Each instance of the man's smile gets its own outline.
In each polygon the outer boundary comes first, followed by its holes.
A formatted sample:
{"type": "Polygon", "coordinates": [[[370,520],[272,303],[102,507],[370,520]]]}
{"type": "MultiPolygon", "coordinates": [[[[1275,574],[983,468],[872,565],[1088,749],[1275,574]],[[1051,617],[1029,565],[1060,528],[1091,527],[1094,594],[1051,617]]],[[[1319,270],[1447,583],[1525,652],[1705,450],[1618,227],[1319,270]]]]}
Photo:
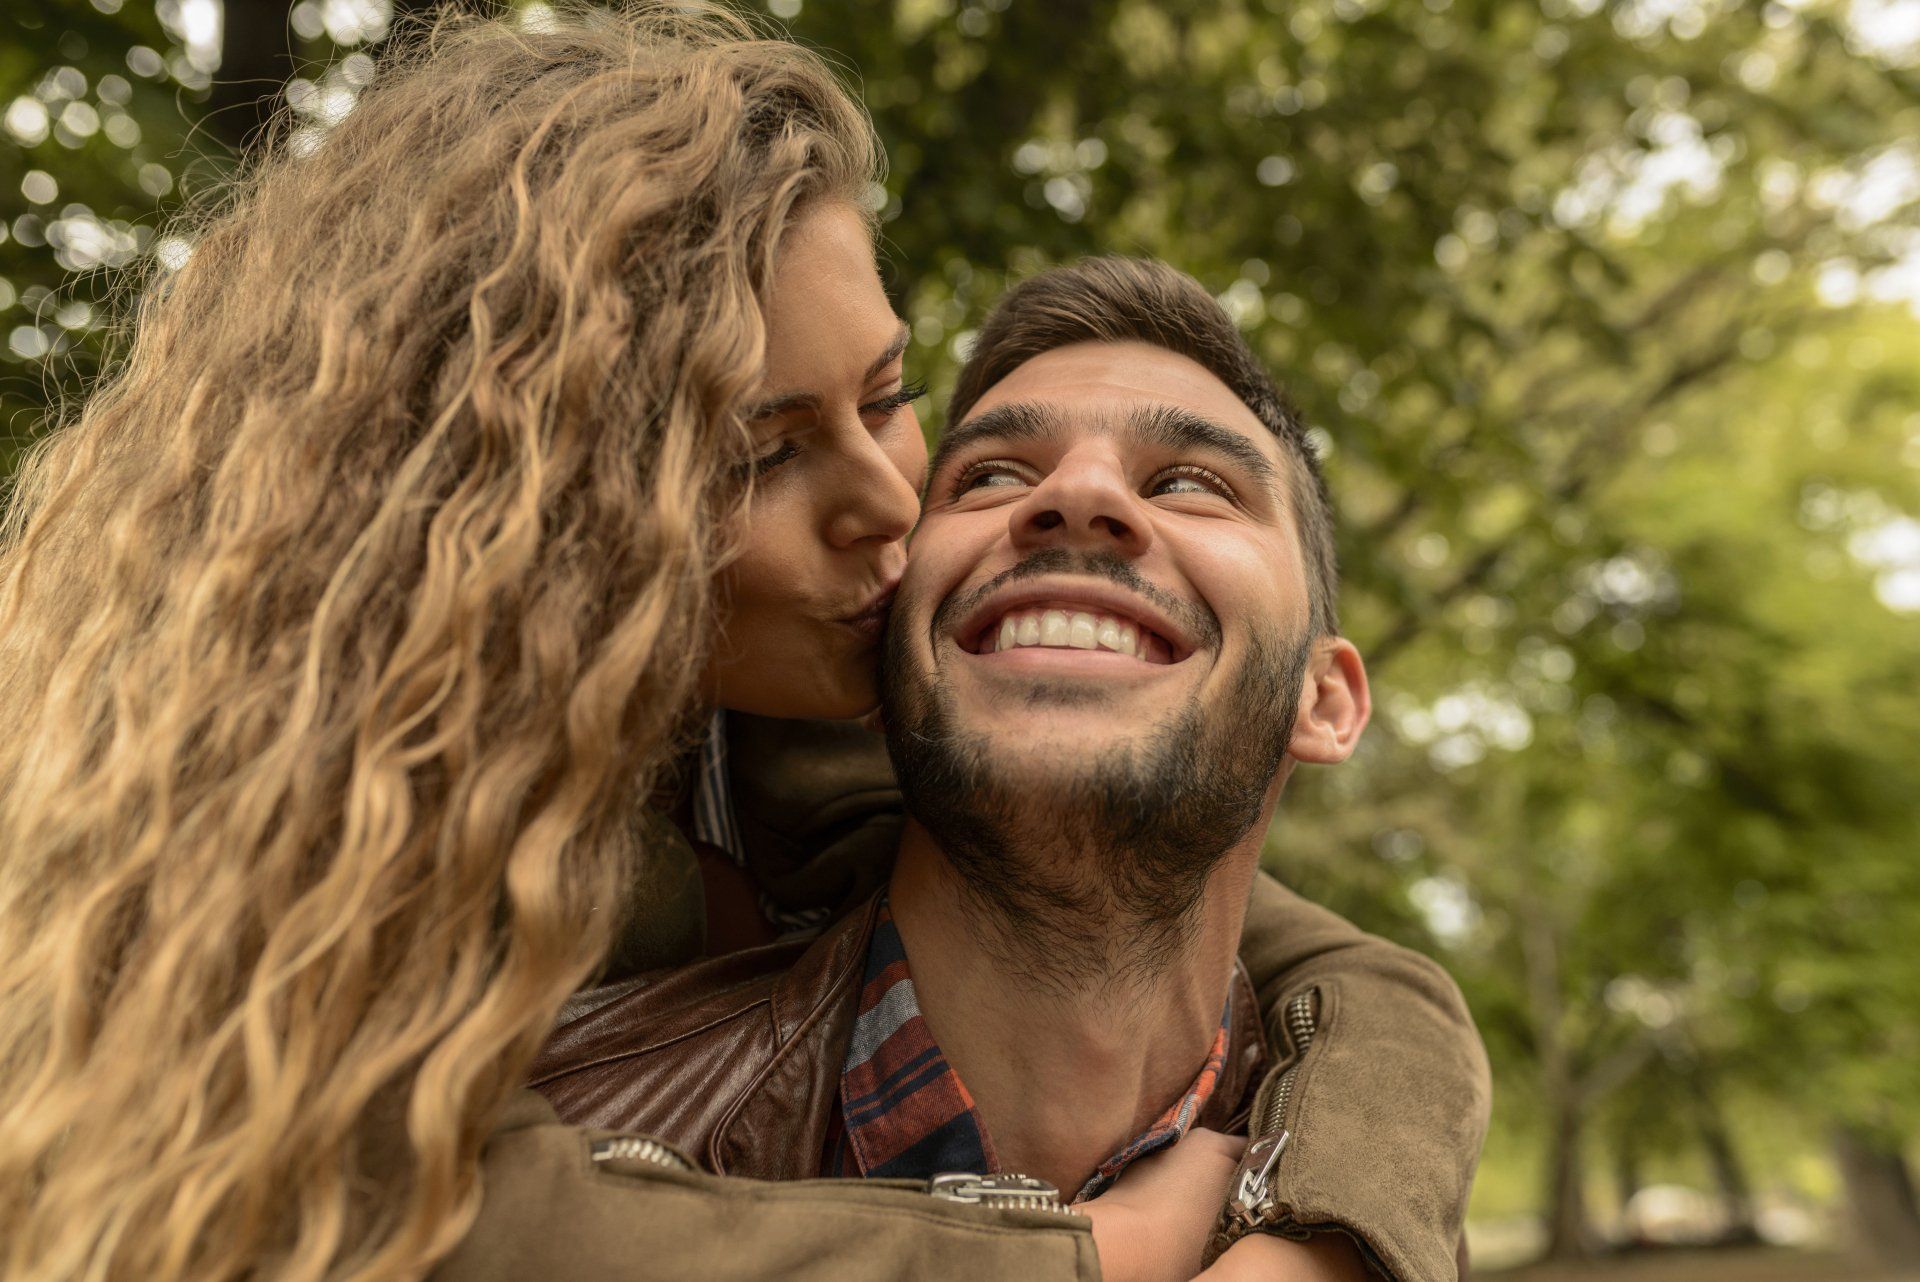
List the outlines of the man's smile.
{"type": "Polygon", "coordinates": [[[1077,608],[1073,602],[1058,602],[1009,610],[996,625],[989,625],[972,650],[976,654],[992,654],[1032,647],[1111,653],[1144,663],[1164,665],[1171,662],[1169,645],[1164,639],[1127,617],[1077,608]]]}
{"type": "Polygon", "coordinates": [[[1177,665],[1192,654],[1196,645],[1185,629],[1143,597],[1116,584],[1083,576],[1050,574],[1021,579],[985,595],[950,632],[948,639],[966,654],[1002,670],[1109,676],[1177,665]]]}

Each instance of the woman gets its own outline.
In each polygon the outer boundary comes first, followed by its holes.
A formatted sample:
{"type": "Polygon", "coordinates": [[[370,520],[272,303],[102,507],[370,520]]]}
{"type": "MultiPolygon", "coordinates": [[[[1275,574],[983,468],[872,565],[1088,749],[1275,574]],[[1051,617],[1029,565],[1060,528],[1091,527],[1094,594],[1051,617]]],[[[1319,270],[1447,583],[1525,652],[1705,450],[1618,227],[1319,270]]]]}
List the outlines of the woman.
{"type": "MultiPolygon", "coordinates": [[[[877,163],[868,123],[813,58],[677,9],[530,31],[451,21],[409,51],[309,156],[275,153],[198,233],[191,260],[147,293],[125,365],[22,469],[0,549],[0,775],[0,1256],[7,1278],[417,1277],[450,1259],[448,1277],[514,1270],[514,1250],[562,1277],[672,1270],[647,1235],[694,1223],[777,1244],[830,1221],[845,1264],[906,1274],[931,1258],[965,1276],[1019,1276],[1003,1239],[1013,1234],[1035,1278],[1089,1274],[1085,1232],[1024,1226],[1015,1212],[933,1213],[902,1191],[852,1185],[806,1195],[588,1161],[582,1139],[527,1110],[522,1073],[565,998],[601,970],[630,889],[663,881],[643,816],[699,729],[726,662],[710,635],[724,567],[751,543],[780,473],[746,409],[763,397],[769,322],[761,307],[786,233],[808,209],[856,200],[877,163]]],[[[881,579],[900,536],[885,526],[855,536],[881,579]]],[[[750,556],[737,560],[734,643],[743,638],[750,556]]]]}

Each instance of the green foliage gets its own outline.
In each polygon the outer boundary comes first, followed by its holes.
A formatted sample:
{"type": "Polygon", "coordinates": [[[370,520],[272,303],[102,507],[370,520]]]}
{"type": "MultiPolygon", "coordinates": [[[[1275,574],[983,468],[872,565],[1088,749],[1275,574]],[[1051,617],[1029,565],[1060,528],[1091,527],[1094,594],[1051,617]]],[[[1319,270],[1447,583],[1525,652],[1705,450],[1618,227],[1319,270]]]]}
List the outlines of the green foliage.
{"type": "Polygon", "coordinates": [[[900,0],[892,23],[809,2],[791,27],[855,69],[894,158],[884,214],[898,294],[939,397],[976,321],[1010,275],[1085,253],[1120,251],[1170,258],[1217,290],[1323,436],[1342,520],[1345,626],[1369,657],[1380,714],[1357,761],[1300,782],[1270,846],[1275,869],[1378,929],[1437,951],[1463,979],[1494,1053],[1503,1105],[1543,1120],[1518,1128],[1547,1144],[1557,1108],[1673,1151],[1699,1148],[1689,1116],[1699,1092],[1788,1115],[1802,1138],[1842,1118],[1911,1131],[1920,1102],[1914,1027],[1917,821],[1904,780],[1920,746],[1920,625],[1876,600],[1873,570],[1847,549],[1916,504],[1920,329],[1903,310],[1827,307],[1857,275],[1873,279],[1914,227],[1911,183],[1863,216],[1858,176],[1920,136],[1914,68],[1861,51],[1836,6],[1467,3],[968,4],[900,0]]]}
{"type": "Polygon", "coordinates": [[[176,194],[181,174],[191,166],[190,118],[182,109],[207,81],[186,50],[162,25],[152,4],[66,2],[25,8],[10,17],[20,34],[0,44],[0,211],[0,425],[0,462],[10,472],[13,452],[34,431],[49,406],[74,393],[97,370],[113,329],[110,316],[125,287],[110,269],[136,269],[154,245],[161,201],[176,194]]]}
{"type": "MultiPolygon", "coordinates": [[[[1561,0],[1205,0],[893,0],[885,5],[774,0],[792,33],[845,66],[872,109],[892,159],[881,205],[890,278],[937,408],[979,319],[1011,276],[1087,253],[1121,251],[1169,258],[1216,291],[1301,406],[1326,454],[1342,520],[1343,618],[1374,673],[1377,718],[1355,762],[1301,779],[1270,844],[1276,870],[1364,923],[1442,955],[1466,986],[1496,1059],[1505,1148],[1550,1142],[1552,1117],[1570,1111],[1610,1145],[1631,1134],[1676,1160],[1698,1152],[1688,1110],[1703,1093],[1792,1119],[1776,1133],[1815,1137],[1837,1121],[1908,1135],[1920,1128],[1920,872],[1911,767],[1920,751],[1920,440],[1920,324],[1888,295],[1900,257],[1920,253],[1920,51],[1876,49],[1842,4],[1561,0]]],[[[17,426],[98,359],[105,277],[68,275],[87,255],[39,245],[76,202],[145,252],[180,173],[220,165],[196,114],[205,76],[145,3],[67,3],[19,42],[0,46],[0,97],[130,117],[140,133],[0,137],[0,191],[44,170],[60,193],[10,216],[0,286],[0,409],[17,426]]],[[[334,62],[315,85],[352,89],[310,2],[299,49],[334,62]]]]}

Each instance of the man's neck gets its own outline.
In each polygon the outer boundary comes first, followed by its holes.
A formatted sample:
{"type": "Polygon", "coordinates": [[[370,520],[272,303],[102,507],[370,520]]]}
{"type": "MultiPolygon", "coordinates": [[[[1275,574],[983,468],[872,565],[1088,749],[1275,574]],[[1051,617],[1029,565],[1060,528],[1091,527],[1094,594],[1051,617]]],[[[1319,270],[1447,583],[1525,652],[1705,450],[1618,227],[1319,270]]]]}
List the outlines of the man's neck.
{"type": "MultiPolygon", "coordinates": [[[[889,891],[923,1016],[934,1038],[975,1100],[1003,1167],[1047,1179],[1070,1197],[1104,1160],[1145,1130],[1192,1084],[1218,1034],[1257,858],[1257,846],[1230,851],[1217,865],[1195,907],[1150,966],[1111,967],[1104,974],[1078,974],[1064,985],[1034,969],[1045,960],[1025,956],[1005,924],[970,894],[926,830],[908,823],[889,891]]],[[[1104,954],[1118,958],[1142,924],[1111,919],[1091,927],[1112,932],[1104,954]]]]}

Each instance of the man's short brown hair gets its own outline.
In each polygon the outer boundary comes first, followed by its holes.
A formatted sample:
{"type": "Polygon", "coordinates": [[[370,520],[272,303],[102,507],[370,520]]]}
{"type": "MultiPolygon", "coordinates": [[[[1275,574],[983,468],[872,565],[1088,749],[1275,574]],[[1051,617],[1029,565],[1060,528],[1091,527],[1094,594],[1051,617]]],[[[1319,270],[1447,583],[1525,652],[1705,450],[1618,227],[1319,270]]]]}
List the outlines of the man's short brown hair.
{"type": "Polygon", "coordinates": [[[1010,289],[988,317],[962,370],[948,412],[948,422],[958,424],[985,392],[1026,362],[1050,350],[1084,342],[1143,341],[1191,359],[1219,378],[1277,436],[1291,460],[1288,490],[1305,562],[1312,636],[1336,634],[1338,577],[1329,496],[1317,456],[1297,413],[1271,379],[1229,317],[1205,288],[1190,276],[1156,260],[1104,255],[1043,272],[1010,289]]]}

